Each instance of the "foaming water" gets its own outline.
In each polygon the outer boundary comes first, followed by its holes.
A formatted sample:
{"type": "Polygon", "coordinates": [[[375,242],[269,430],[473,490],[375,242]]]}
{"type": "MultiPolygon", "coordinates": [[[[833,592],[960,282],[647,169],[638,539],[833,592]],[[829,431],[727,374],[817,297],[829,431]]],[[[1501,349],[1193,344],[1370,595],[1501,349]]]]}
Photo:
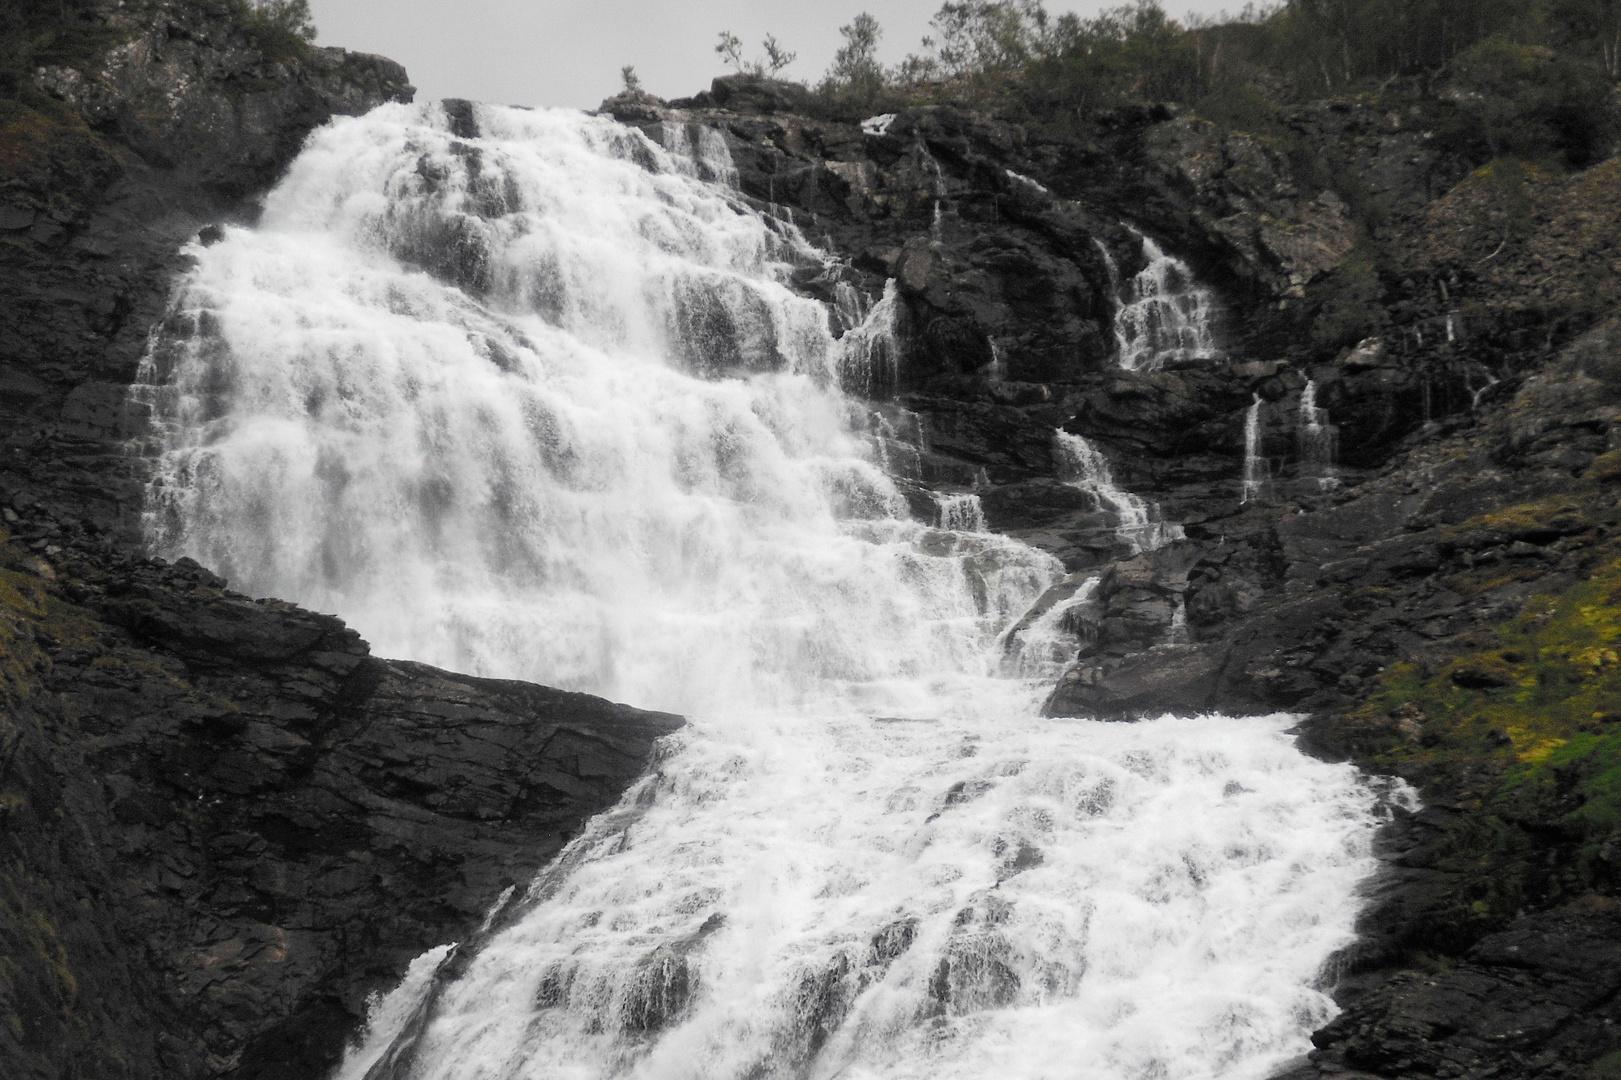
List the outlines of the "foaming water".
{"type": "MultiPolygon", "coordinates": [[[[1079,721],[1018,723],[986,701],[965,701],[958,714],[904,720],[852,716],[702,725],[681,738],[679,771],[669,767],[641,793],[652,805],[629,825],[588,834],[565,881],[546,883],[547,899],[489,944],[437,1002],[408,1075],[426,1078],[650,1077],[703,1079],[757,1077],[1256,1077],[1310,1047],[1304,1035],[1334,1012],[1318,983],[1323,958],[1350,939],[1351,894],[1367,870],[1372,793],[1341,767],[1303,760],[1284,733],[1289,717],[1169,719],[1131,726],[1079,721]]],[[[340,1076],[361,1080],[365,1051],[340,1076]]]]}
{"type": "Polygon", "coordinates": [[[915,415],[845,397],[893,379],[895,297],[840,293],[836,314],[786,287],[796,269],[838,270],[793,229],[743,202],[720,134],[680,124],[653,141],[599,117],[478,107],[474,135],[435,107],[391,106],[320,130],[268,201],[261,225],[198,248],[136,391],[155,412],[147,529],[160,553],[199,557],[246,589],[341,613],[385,654],[580,689],[690,715],[650,775],[521,895],[453,980],[431,953],[377,1007],[341,1075],[404,1080],[636,1077],[1254,1077],[1307,1047],[1306,1034],[1332,1011],[1319,983],[1323,962],[1350,937],[1380,795],[1349,768],[1305,759],[1284,733],[1289,717],[1170,719],[1130,726],[1038,718],[1038,704],[1064,663],[1055,608],[1003,657],[1009,629],[1065,574],[1055,559],[985,528],[977,498],[946,499],[933,522],[913,522],[891,475],[915,473],[927,440],[915,415]]]}

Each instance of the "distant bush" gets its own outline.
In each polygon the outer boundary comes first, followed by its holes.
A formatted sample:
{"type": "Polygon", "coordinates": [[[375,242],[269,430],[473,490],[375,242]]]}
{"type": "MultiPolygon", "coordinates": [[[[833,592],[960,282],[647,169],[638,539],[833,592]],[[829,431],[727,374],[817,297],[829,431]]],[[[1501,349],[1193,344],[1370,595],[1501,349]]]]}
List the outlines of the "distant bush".
{"type": "Polygon", "coordinates": [[[314,23],[308,0],[228,0],[228,10],[266,58],[272,62],[287,63],[304,60],[308,57],[310,44],[316,40],[318,32],[314,23]]]}
{"type": "Polygon", "coordinates": [[[1480,141],[1492,157],[1510,157],[1536,161],[1555,161],[1564,166],[1581,169],[1609,155],[1615,136],[1615,123],[1608,105],[1609,79],[1601,69],[1559,53],[1549,47],[1493,37],[1480,42],[1461,55],[1453,65],[1449,89],[1468,123],[1468,133],[1480,141]]]}

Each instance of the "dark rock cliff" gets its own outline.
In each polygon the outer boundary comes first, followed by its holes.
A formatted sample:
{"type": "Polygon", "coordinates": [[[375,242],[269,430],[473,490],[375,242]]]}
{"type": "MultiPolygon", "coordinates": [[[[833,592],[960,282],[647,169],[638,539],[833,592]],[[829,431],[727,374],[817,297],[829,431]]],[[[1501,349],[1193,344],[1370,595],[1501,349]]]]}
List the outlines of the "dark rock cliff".
{"type": "Polygon", "coordinates": [[[463,677],[417,664],[380,660],[337,618],[234,594],[201,566],[101,556],[83,539],[36,554],[8,542],[0,575],[0,814],[0,935],[8,978],[0,992],[0,1056],[13,1076],[308,1077],[331,1066],[373,992],[393,986],[409,960],[431,945],[469,934],[505,888],[524,885],[593,814],[614,804],[651,761],[655,739],[678,728],[679,719],[533,685],[463,677]]]}
{"type": "Polygon", "coordinates": [[[594,813],[613,805],[655,757],[655,742],[681,721],[578,695],[377,659],[339,619],[237,595],[199,565],[149,563],[137,555],[140,465],[123,454],[125,393],[181,263],[179,247],[219,220],[252,220],[255,196],[274,180],[315,125],[413,94],[402,68],[386,59],[268,39],[237,4],[211,0],[128,0],[95,9],[105,48],[78,66],[43,66],[23,100],[0,102],[0,702],[0,1072],[9,1077],[318,1077],[336,1061],[373,992],[393,986],[414,955],[472,933],[506,888],[524,885],[594,813]]]}

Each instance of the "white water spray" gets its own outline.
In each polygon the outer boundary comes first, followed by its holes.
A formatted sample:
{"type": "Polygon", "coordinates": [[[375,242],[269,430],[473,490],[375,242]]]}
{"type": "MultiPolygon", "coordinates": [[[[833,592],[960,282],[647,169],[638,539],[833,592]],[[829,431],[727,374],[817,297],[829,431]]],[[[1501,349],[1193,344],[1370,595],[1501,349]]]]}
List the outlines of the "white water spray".
{"type": "Polygon", "coordinates": [[[198,556],[249,590],[340,612],[387,654],[582,689],[691,714],[650,777],[568,849],[455,981],[428,995],[438,961],[430,954],[379,1007],[341,1075],[356,1080],[387,1055],[413,1080],[650,1077],[1257,1079],[1307,1048],[1306,1033],[1333,1013],[1319,981],[1325,959],[1352,934],[1378,795],[1349,768],[1304,758],[1285,734],[1289,717],[1165,719],[1131,726],[1036,718],[1059,659],[1030,665],[1027,680],[994,678],[1000,636],[1062,572],[1052,559],[1009,539],[910,522],[858,404],[840,390],[854,345],[834,334],[827,310],[784,286],[792,266],[824,258],[701,175],[702,131],[670,151],[600,117],[478,107],[476,136],[453,137],[441,109],[393,105],[319,131],[268,201],[261,225],[198,248],[139,390],[158,416],[147,535],[162,554],[198,556]]]}
{"type": "Polygon", "coordinates": [[[1061,430],[1054,433],[1060,478],[1091,495],[1101,508],[1112,512],[1117,518],[1117,533],[1135,551],[1155,550],[1173,541],[1183,539],[1185,534],[1180,525],[1161,521],[1149,501],[1115,484],[1107,459],[1085,438],[1061,430]]]}
{"type": "Polygon", "coordinates": [[[869,306],[853,286],[841,281],[836,288],[835,314],[843,325],[844,333],[841,339],[841,382],[846,391],[870,398],[892,391],[898,379],[900,351],[896,333],[898,314],[898,296],[894,279],[886,281],[882,297],[869,306]]]}

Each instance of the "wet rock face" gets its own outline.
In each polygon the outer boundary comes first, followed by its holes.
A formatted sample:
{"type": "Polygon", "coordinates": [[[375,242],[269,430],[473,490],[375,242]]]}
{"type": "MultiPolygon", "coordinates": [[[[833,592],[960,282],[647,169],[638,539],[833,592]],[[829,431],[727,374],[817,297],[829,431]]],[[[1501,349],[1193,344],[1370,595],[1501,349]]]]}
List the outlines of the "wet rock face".
{"type": "Polygon", "coordinates": [[[1603,1060],[1613,1047],[1613,1028],[1621,1019],[1616,993],[1621,987],[1621,931],[1613,903],[1595,900],[1521,918],[1505,931],[1479,940],[1458,965],[1430,973],[1404,972],[1367,994],[1314,1036],[1313,1064],[1285,1073],[1292,1080],[1360,1071],[1381,1075],[1468,1076],[1486,1075],[1541,1076],[1571,1075],[1572,1062],[1603,1060]]]}
{"type": "Polygon", "coordinates": [[[1145,139],[1145,159],[1174,189],[1191,199],[1194,224],[1205,232],[1209,243],[1225,252],[1230,270],[1238,277],[1253,283],[1274,298],[1304,298],[1306,286],[1339,267],[1355,245],[1355,227],[1345,202],[1330,190],[1313,195],[1302,190],[1286,154],[1253,135],[1223,131],[1211,122],[1186,116],[1155,127],[1145,139]]]}
{"type": "Polygon", "coordinates": [[[9,907],[0,924],[20,977],[0,997],[0,1010],[20,1023],[0,1029],[0,1059],[68,1076],[61,1046],[81,1042],[85,1075],[310,1077],[332,1066],[372,992],[392,986],[412,956],[472,931],[503,888],[525,884],[593,814],[611,806],[648,765],[657,739],[679,727],[679,719],[534,685],[469,678],[415,664],[380,660],[337,618],[228,593],[219,579],[187,560],[170,567],[103,557],[73,547],[43,559],[11,544],[6,550],[4,650],[8,707],[0,721],[5,853],[9,907]],[[44,940],[28,939],[35,916],[52,928],[44,940]]]}

